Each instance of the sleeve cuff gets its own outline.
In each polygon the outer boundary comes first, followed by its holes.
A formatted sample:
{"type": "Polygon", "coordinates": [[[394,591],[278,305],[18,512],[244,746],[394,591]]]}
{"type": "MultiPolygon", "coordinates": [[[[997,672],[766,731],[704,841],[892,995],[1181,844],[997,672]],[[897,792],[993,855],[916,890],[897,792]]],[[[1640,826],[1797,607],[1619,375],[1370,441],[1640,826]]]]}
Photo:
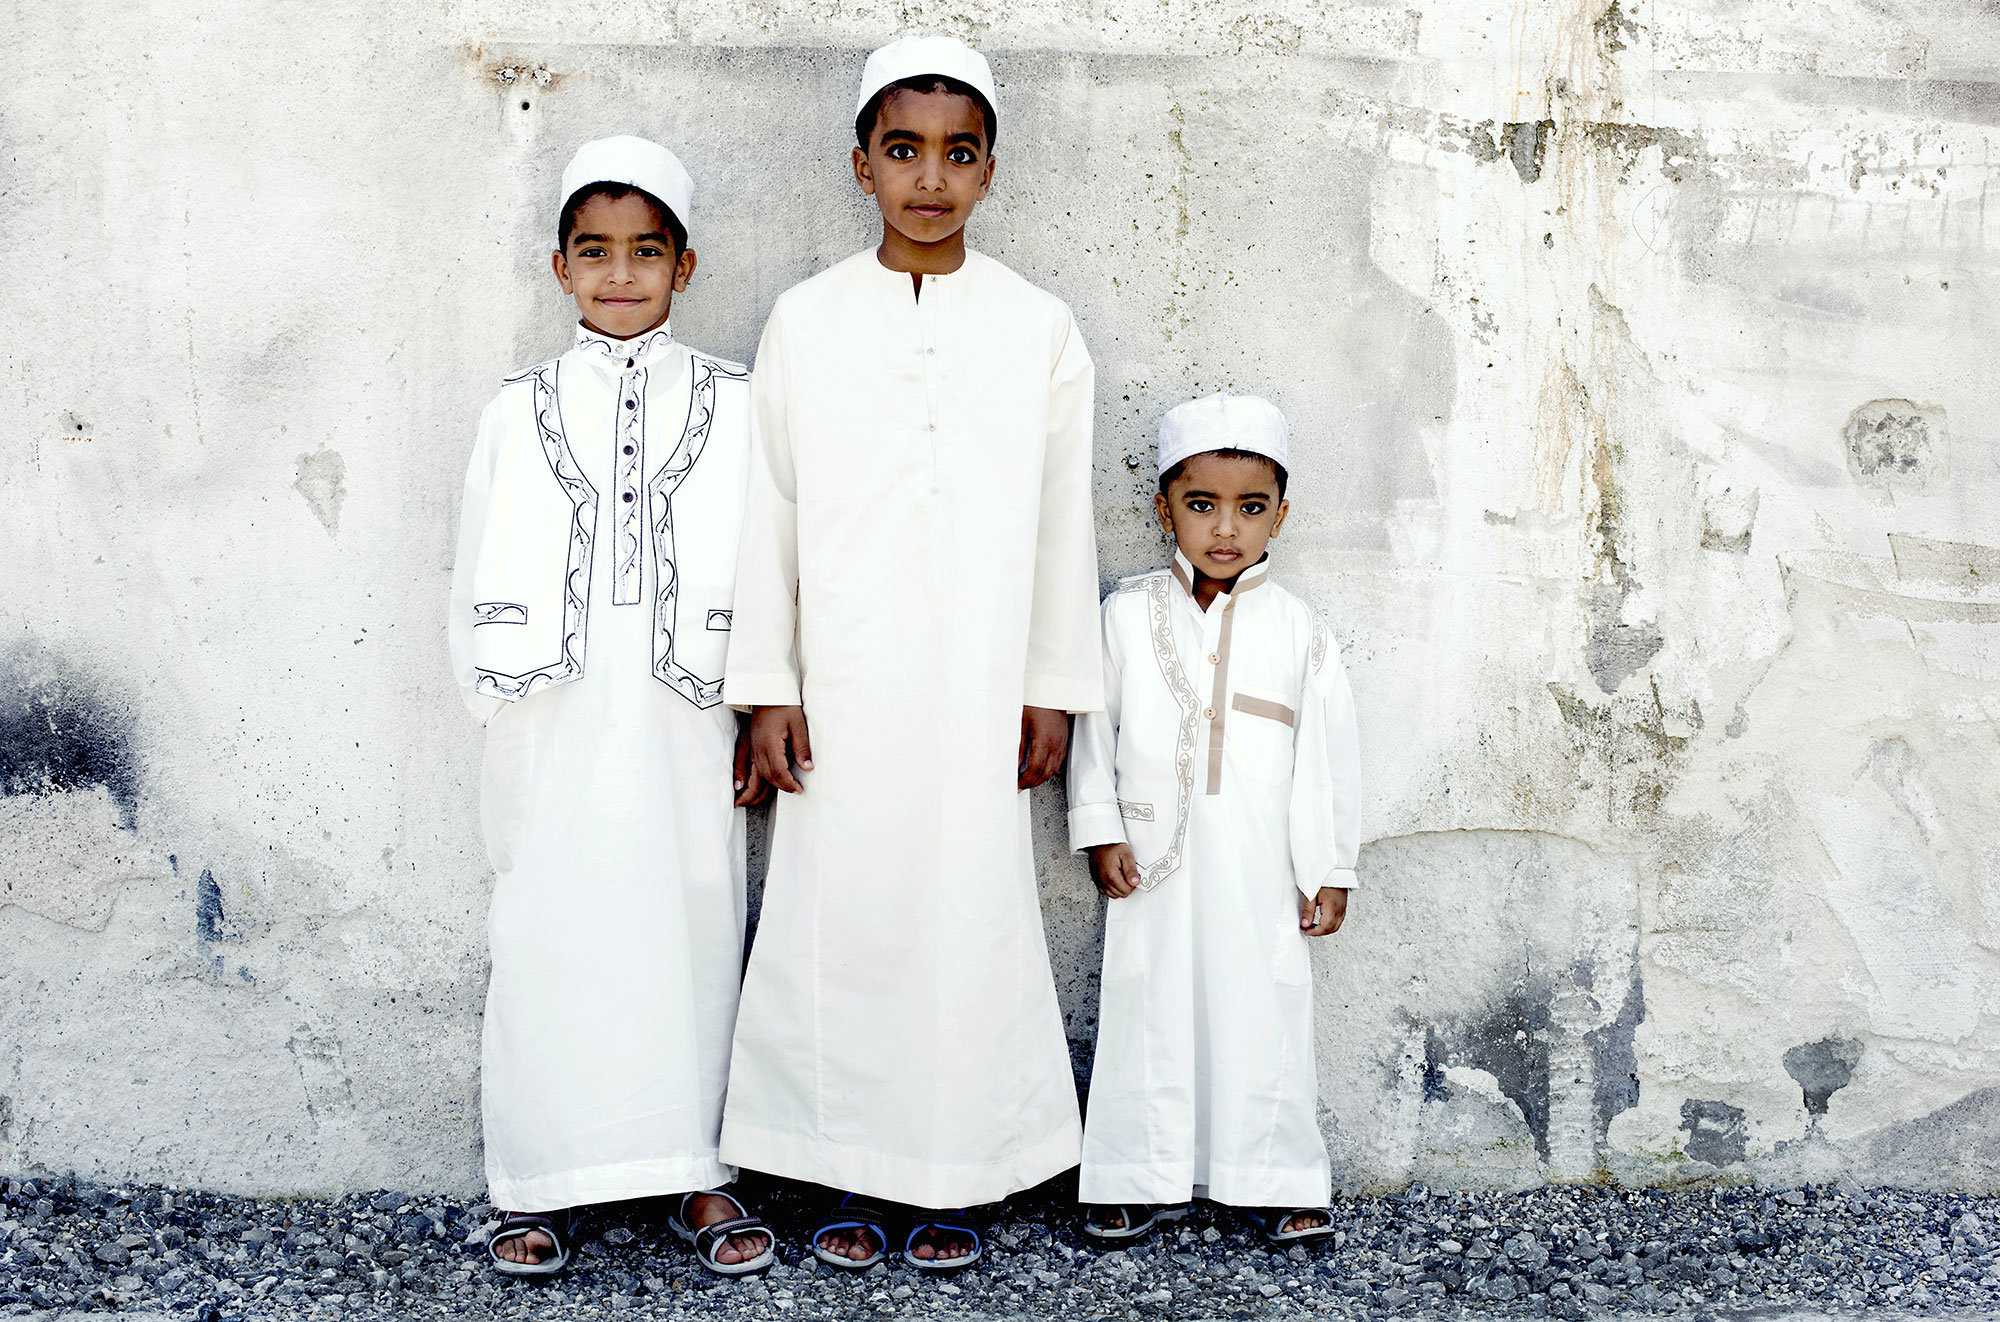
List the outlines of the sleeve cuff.
{"type": "Polygon", "coordinates": [[[1025,679],[1023,705],[1047,708],[1072,713],[1098,712],[1104,710],[1103,681],[1101,675],[1089,678],[1030,674],[1025,679]]]}
{"type": "Polygon", "coordinates": [[[1072,852],[1079,852],[1098,845],[1125,843],[1126,839],[1121,818],[1116,804],[1092,804],[1079,806],[1070,810],[1068,818],[1072,852]]]}
{"type": "Polygon", "coordinates": [[[726,675],[723,690],[724,701],[737,711],[747,711],[760,706],[794,706],[802,704],[799,681],[795,676],[783,673],[749,673],[731,672],[726,675]]]}
{"type": "Polygon", "coordinates": [[[1310,884],[1302,877],[1295,874],[1300,892],[1307,898],[1315,898],[1319,890],[1328,887],[1352,890],[1356,888],[1356,870],[1336,868],[1329,871],[1315,884],[1310,884]]]}

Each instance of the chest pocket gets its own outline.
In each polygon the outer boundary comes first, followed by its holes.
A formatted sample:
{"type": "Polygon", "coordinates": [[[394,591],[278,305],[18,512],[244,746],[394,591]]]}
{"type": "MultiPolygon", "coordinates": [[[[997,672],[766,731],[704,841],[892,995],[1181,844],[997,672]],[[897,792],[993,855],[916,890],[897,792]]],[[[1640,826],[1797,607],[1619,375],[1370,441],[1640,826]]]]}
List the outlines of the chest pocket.
{"type": "Polygon", "coordinates": [[[1262,783],[1285,783],[1292,778],[1297,714],[1283,693],[1242,684],[1236,688],[1225,730],[1225,741],[1230,767],[1262,783]]]}

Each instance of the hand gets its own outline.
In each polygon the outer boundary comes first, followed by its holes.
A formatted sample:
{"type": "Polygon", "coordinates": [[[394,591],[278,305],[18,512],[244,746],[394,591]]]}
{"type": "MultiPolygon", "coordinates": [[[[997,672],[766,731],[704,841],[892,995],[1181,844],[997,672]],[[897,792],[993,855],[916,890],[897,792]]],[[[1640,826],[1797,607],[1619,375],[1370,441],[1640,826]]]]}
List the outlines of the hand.
{"type": "Polygon", "coordinates": [[[1112,899],[1124,898],[1135,892],[1142,878],[1135,856],[1129,844],[1121,843],[1090,847],[1090,863],[1095,884],[1100,893],[1112,899]]]}
{"type": "Polygon", "coordinates": [[[810,739],[804,707],[792,706],[764,706],[755,708],[750,724],[751,774],[788,793],[802,793],[804,786],[796,773],[812,770],[810,739]]]}
{"type": "Polygon", "coordinates": [[[1066,752],[1069,735],[1068,717],[1063,711],[1043,707],[1024,706],[1022,718],[1022,732],[1018,768],[1017,789],[1029,790],[1048,781],[1061,766],[1066,752]]]}
{"type": "Polygon", "coordinates": [[[770,783],[755,770],[751,750],[751,722],[749,716],[738,714],[737,731],[734,749],[734,787],[736,791],[734,806],[745,807],[757,804],[772,796],[770,783]]]}
{"type": "Polygon", "coordinates": [[[1315,897],[1300,896],[1300,927],[1303,934],[1310,936],[1324,936],[1337,931],[1343,923],[1347,907],[1348,892],[1346,888],[1322,887],[1315,897]]]}

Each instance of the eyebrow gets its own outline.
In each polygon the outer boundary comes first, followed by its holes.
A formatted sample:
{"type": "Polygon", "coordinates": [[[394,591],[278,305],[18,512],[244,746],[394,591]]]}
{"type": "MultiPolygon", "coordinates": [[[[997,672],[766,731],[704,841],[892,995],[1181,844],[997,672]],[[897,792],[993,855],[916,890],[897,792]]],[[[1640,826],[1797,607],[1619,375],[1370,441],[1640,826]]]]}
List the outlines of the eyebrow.
{"type": "MultiPolygon", "coordinates": [[[[608,243],[612,239],[607,235],[588,233],[576,233],[571,235],[571,242],[576,244],[587,243],[608,243]]],[[[648,232],[635,237],[633,242],[638,243],[652,242],[659,243],[668,243],[668,238],[664,233],[648,232]]]]}
{"type": "MultiPolygon", "coordinates": [[[[882,131],[882,140],[885,145],[893,141],[920,144],[925,140],[922,135],[913,130],[897,128],[882,131]]],[[[963,144],[979,147],[983,144],[983,135],[969,131],[950,135],[946,140],[947,145],[963,144]]]]}
{"type": "MultiPolygon", "coordinates": [[[[1203,490],[1187,490],[1182,493],[1182,499],[1206,498],[1212,500],[1220,499],[1216,493],[1203,490]]],[[[1269,493],[1258,491],[1238,493],[1236,499],[1241,500],[1247,500],[1256,499],[1267,500],[1271,499],[1269,493]]]]}

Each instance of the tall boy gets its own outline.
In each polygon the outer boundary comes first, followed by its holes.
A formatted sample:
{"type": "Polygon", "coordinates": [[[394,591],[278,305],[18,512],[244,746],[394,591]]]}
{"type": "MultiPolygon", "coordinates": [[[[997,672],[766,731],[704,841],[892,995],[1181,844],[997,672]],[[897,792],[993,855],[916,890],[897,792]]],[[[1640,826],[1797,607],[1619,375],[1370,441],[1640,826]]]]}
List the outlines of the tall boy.
{"type": "MultiPolygon", "coordinates": [[[[749,454],[748,383],[743,368],[677,343],[667,318],[697,265],[687,238],[693,183],[672,152],[640,138],[618,137],[585,144],[562,175],[554,275],[581,315],[571,350],[508,379],[483,415],[467,478],[449,625],[453,666],[468,706],[487,727],[481,822],[497,880],[490,915],[491,978],[484,1024],[482,1096],[489,1198],[509,1214],[489,1246],[494,1267],[509,1274],[552,1274],[568,1260],[579,1205],[716,1188],[734,1177],[716,1155],[745,924],[743,805],[759,793],[732,766],[738,723],[720,693],[749,454]]],[[[769,1263],[772,1237],[726,1193],[683,1197],[673,1222],[712,1269],[734,1275],[769,1263]]]]}
{"type": "MultiPolygon", "coordinates": [[[[985,58],[952,38],[909,38],[875,51],[863,72],[853,173],[883,214],[882,242],[782,294],[760,340],[753,389],[753,465],[727,679],[729,701],[752,708],[755,768],[781,789],[762,918],[745,979],[721,1149],[728,1162],[929,1210],[994,1201],[1074,1165],[1080,1146],[1074,1085],[1041,926],[1026,794],[1061,764],[1067,714],[1101,704],[1090,492],[1093,368],[1068,307],[965,245],[964,225],[994,176],[995,90],[985,58]]],[[[926,1211],[892,1244],[879,1200],[848,1207],[814,1238],[819,1256],[840,1266],[865,1266],[891,1251],[926,1269],[963,1266],[978,1256],[978,1238],[964,1217],[926,1211]]]]}
{"type": "Polygon", "coordinates": [[[1274,1241],[1328,1235],[1329,1164],[1318,1125],[1308,941],[1341,926],[1358,850],[1358,768],[1353,703],[1326,620],[1270,579],[1266,548],[1287,516],[1288,433],[1280,411],[1261,399],[1216,394],[1172,409],[1161,427],[1156,514],[1177,545],[1171,567],[1123,581],[1103,604],[1106,710],[1079,720],[1068,780],[1072,847],[1089,851],[1097,888],[1109,898],[1099,1024],[1080,1179],[1087,1233],[1104,1240],[1134,1240],[1198,1195],[1267,1211],[1266,1232],[1274,1241]]]}

